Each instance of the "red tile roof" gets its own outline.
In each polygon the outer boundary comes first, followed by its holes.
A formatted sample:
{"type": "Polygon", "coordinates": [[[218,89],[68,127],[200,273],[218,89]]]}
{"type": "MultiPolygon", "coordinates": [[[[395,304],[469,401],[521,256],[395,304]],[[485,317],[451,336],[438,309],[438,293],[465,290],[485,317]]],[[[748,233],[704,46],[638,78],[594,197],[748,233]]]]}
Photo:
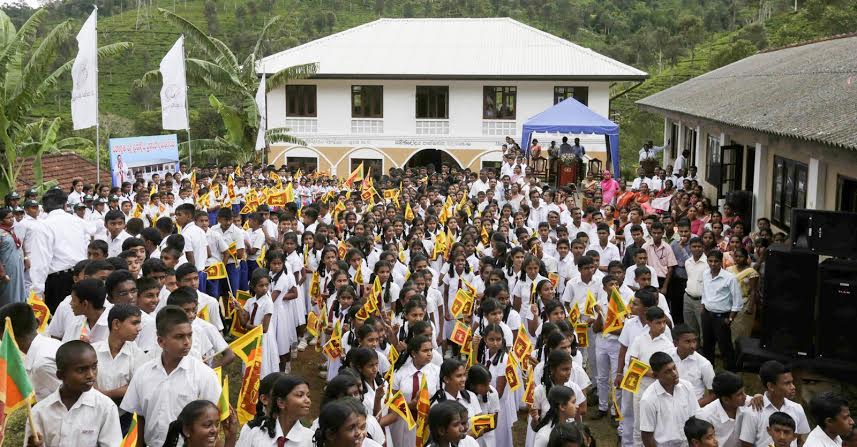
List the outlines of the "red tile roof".
{"type": "MultiPolygon", "coordinates": [[[[68,191],[74,178],[80,177],[87,183],[96,184],[96,165],[74,153],[49,154],[42,157],[43,180],[47,182],[55,179],[61,188],[68,191]]],[[[19,159],[22,166],[18,176],[16,190],[21,193],[34,186],[35,181],[32,168],[33,157],[19,159]]],[[[109,173],[102,172],[102,181],[110,181],[109,173]]]]}

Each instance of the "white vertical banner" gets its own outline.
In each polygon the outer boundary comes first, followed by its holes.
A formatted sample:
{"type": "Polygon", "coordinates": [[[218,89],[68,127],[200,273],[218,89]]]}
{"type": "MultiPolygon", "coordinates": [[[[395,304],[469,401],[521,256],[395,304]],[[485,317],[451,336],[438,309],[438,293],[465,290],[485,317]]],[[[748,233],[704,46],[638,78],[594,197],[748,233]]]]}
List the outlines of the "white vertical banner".
{"type": "Polygon", "coordinates": [[[266,146],[266,139],[265,137],[267,129],[266,93],[266,74],[264,72],[255,96],[255,101],[258,109],[259,117],[259,126],[255,148],[257,150],[263,150],[266,146]]]}
{"type": "Polygon", "coordinates": [[[71,109],[73,125],[74,130],[90,128],[98,125],[98,72],[97,49],[97,9],[95,9],[84,23],[76,38],[78,43],[79,50],[72,67],[72,76],[73,84],[72,88],[71,109]]]}
{"type": "Polygon", "coordinates": [[[163,85],[160,92],[162,112],[162,127],[166,130],[180,130],[189,129],[187,102],[187,88],[183,47],[184,37],[180,36],[179,38],[160,63],[160,71],[162,75],[163,85]]]}

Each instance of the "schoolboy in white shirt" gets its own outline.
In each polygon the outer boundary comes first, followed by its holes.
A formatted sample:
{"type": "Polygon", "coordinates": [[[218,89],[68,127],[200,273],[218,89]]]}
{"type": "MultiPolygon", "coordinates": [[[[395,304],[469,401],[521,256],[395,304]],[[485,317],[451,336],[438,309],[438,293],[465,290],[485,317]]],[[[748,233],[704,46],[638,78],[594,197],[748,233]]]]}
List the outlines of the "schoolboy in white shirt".
{"type": "Polygon", "coordinates": [[[675,348],[665,352],[671,355],[683,380],[687,381],[692,387],[701,407],[706,405],[715,399],[714,395],[710,392],[715,375],[713,366],[709,360],[697,352],[698,337],[695,331],[688,326],[683,324],[672,328],[672,335],[675,348]]]}
{"type": "MultiPolygon", "coordinates": [[[[628,353],[631,359],[637,359],[651,366],[651,358],[654,353],[669,351],[673,346],[671,337],[667,330],[667,319],[663,310],[658,307],[652,307],[647,309],[645,314],[648,325],[648,330],[644,331],[635,338],[628,349],[628,353]]],[[[640,390],[633,398],[633,408],[635,416],[635,426],[634,435],[635,443],[639,443],[638,433],[640,429],[640,399],[647,389],[656,379],[655,370],[651,369],[640,381],[640,390]]]]}
{"type": "MultiPolygon", "coordinates": [[[[8,304],[0,308],[0,321],[5,321],[6,317],[10,319],[18,347],[25,355],[24,364],[26,371],[34,390],[37,400],[42,400],[58,389],[61,383],[57,376],[56,353],[61,344],[59,340],[42,335],[38,333],[38,322],[32,309],[27,303],[20,302],[8,304]]],[[[5,325],[0,325],[0,337],[5,336],[5,325]]]]}
{"type": "Polygon", "coordinates": [[[57,352],[57,375],[62,381],[60,388],[33,406],[31,419],[35,426],[26,423],[25,436],[28,446],[70,447],[75,446],[118,446],[122,440],[118,411],[115,402],[94,388],[98,370],[98,361],[95,351],[88,343],[78,340],[73,340],[60,346],[57,352]]]}
{"type": "Polygon", "coordinates": [[[63,343],[73,340],[81,340],[91,343],[106,340],[109,333],[107,322],[107,313],[112,305],[106,299],[106,290],[101,280],[95,279],[85,279],[73,285],[71,305],[74,315],[84,317],[80,324],[69,326],[63,336],[63,343]]]}
{"type": "MultiPolygon", "coordinates": [[[[762,411],[743,412],[737,422],[740,432],[739,437],[742,446],[747,447],[753,446],[760,447],[766,447],[771,444],[772,438],[768,431],[769,419],[774,412],[782,412],[787,414],[795,421],[795,433],[798,438],[804,438],[810,431],[808,422],[803,407],[790,399],[795,396],[796,390],[791,371],[783,364],[775,360],[771,360],[762,364],[759,371],[761,382],[766,391],[763,396],[763,406],[762,411]]],[[[798,442],[791,442],[792,447],[796,447],[798,442]]]]}
{"type": "Polygon", "coordinates": [[[699,408],[694,392],[686,381],[681,380],[675,364],[670,356],[663,352],[656,352],[651,355],[649,363],[657,380],[643,392],[640,401],[640,427],[642,442],[645,447],[680,447],[688,445],[687,439],[684,433],[684,424],[699,408]]]}
{"type": "Polygon", "coordinates": [[[195,290],[191,287],[180,287],[171,293],[167,301],[167,305],[176,305],[185,311],[193,329],[194,337],[191,352],[197,351],[203,361],[213,368],[227,365],[235,360],[235,355],[229,348],[220,332],[211,324],[196,315],[199,308],[195,290]]]}
{"type": "Polygon", "coordinates": [[[224,327],[220,313],[220,308],[218,300],[204,292],[200,291],[198,286],[199,276],[193,264],[186,263],[179,266],[176,270],[176,277],[178,286],[183,287],[190,287],[197,290],[197,298],[200,310],[207,306],[208,311],[207,313],[208,317],[206,320],[214,326],[217,330],[222,331],[224,327]]]}
{"type": "Polygon", "coordinates": [[[715,376],[712,382],[712,389],[716,399],[696,411],[696,417],[707,421],[713,425],[716,438],[720,446],[736,446],[740,444],[738,436],[737,421],[741,412],[746,411],[754,411],[747,406],[750,400],[745,393],[743,381],[739,375],[727,371],[723,371],[715,376]]]}
{"type": "Polygon", "coordinates": [[[185,405],[195,400],[201,399],[217,402],[221,393],[221,386],[213,370],[201,361],[187,355],[190,351],[193,332],[192,326],[184,310],[176,306],[167,306],[158,313],[156,320],[158,338],[161,354],[138,368],[131,380],[120,408],[130,413],[138,413],[139,445],[163,445],[170,423],[174,421],[185,405]]]}
{"type": "Polygon", "coordinates": [[[854,422],[851,416],[847,400],[832,393],[823,393],[813,397],[809,402],[810,411],[818,425],[809,434],[803,446],[810,447],[838,447],[842,445],[842,438],[850,435],[854,426],[854,422]]]}

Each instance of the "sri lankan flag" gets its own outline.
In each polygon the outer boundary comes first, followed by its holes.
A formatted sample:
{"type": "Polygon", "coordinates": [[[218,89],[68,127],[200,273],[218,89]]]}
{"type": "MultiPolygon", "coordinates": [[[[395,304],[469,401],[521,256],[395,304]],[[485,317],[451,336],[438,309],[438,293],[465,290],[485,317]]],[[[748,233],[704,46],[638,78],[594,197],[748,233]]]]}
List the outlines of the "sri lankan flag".
{"type": "Polygon", "coordinates": [[[507,363],[505,369],[505,375],[507,383],[511,391],[515,391],[521,386],[520,379],[517,369],[518,364],[517,363],[512,355],[507,355],[507,363]]]}
{"type": "Polygon", "coordinates": [[[238,398],[237,415],[239,423],[244,424],[255,416],[261,368],[262,354],[262,340],[263,334],[262,325],[259,325],[229,345],[230,349],[244,362],[246,366],[238,398]]]}
{"type": "Polygon", "coordinates": [[[528,333],[522,323],[518,331],[516,339],[514,341],[511,354],[514,356],[517,361],[522,363],[526,361],[526,358],[532,350],[532,343],[530,340],[528,333]]]}
{"type": "Polygon", "coordinates": [[[254,328],[230,344],[229,347],[244,363],[249,365],[253,359],[253,356],[256,350],[261,350],[263,333],[262,324],[254,328]]]}
{"type": "Polygon", "coordinates": [[[430,398],[425,374],[423,374],[421,378],[421,383],[417,405],[417,421],[416,444],[418,446],[423,446],[428,439],[429,434],[428,419],[428,415],[430,408],[430,398]]]}
{"type": "Polygon", "coordinates": [[[624,324],[624,317],[627,310],[623,299],[616,288],[613,287],[608,297],[607,312],[604,323],[603,333],[607,334],[623,328],[624,324]]]}
{"type": "Polygon", "coordinates": [[[345,184],[349,187],[351,187],[355,181],[362,181],[364,177],[363,176],[363,168],[364,170],[363,162],[361,162],[348,177],[345,181],[345,184]]]}
{"type": "Polygon", "coordinates": [[[222,261],[216,263],[206,267],[205,271],[207,275],[208,280],[212,280],[223,279],[227,277],[226,268],[222,261]]]}
{"type": "Polygon", "coordinates": [[[138,424],[137,415],[138,414],[134,413],[132,419],[131,424],[127,433],[123,439],[119,447],[137,447],[138,429],[138,424]]]}
{"type": "Polygon", "coordinates": [[[409,430],[413,430],[416,426],[416,422],[413,417],[408,406],[408,402],[405,398],[400,389],[392,396],[388,402],[390,410],[391,410],[401,417],[407,424],[409,430]]]}
{"type": "Polygon", "coordinates": [[[585,301],[584,315],[595,317],[595,307],[597,303],[595,298],[591,290],[587,290],[586,303],[585,301]]]}
{"type": "Polygon", "coordinates": [[[408,202],[405,209],[404,213],[404,217],[407,222],[412,222],[415,217],[415,215],[410,203],[411,202],[408,202]]]}
{"type": "Polygon", "coordinates": [[[46,305],[32,290],[28,298],[28,303],[32,308],[38,322],[38,333],[44,333],[47,328],[51,315],[49,308],[46,305]]]}
{"type": "Polygon", "coordinates": [[[34,391],[27,374],[21,353],[16,342],[11,320],[7,317],[5,321],[5,334],[0,345],[0,426],[5,426],[6,417],[34,397],[34,391]]]}

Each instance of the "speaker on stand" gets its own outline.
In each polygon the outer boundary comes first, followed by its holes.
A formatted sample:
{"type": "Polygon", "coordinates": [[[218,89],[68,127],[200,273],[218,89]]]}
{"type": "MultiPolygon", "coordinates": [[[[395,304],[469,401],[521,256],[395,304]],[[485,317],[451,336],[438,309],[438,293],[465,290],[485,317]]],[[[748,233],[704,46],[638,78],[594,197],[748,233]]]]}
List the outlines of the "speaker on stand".
{"type": "Polygon", "coordinates": [[[774,245],[769,248],[764,277],[764,299],[762,307],[762,328],[761,347],[778,354],[796,357],[813,357],[814,351],[816,293],[818,281],[818,255],[796,251],[781,245],[774,245]]]}
{"type": "Polygon", "coordinates": [[[854,329],[851,325],[857,323],[857,261],[832,258],[822,262],[819,268],[819,284],[818,321],[824,323],[817,326],[817,357],[822,358],[857,364],[857,347],[854,343],[854,329]]]}

